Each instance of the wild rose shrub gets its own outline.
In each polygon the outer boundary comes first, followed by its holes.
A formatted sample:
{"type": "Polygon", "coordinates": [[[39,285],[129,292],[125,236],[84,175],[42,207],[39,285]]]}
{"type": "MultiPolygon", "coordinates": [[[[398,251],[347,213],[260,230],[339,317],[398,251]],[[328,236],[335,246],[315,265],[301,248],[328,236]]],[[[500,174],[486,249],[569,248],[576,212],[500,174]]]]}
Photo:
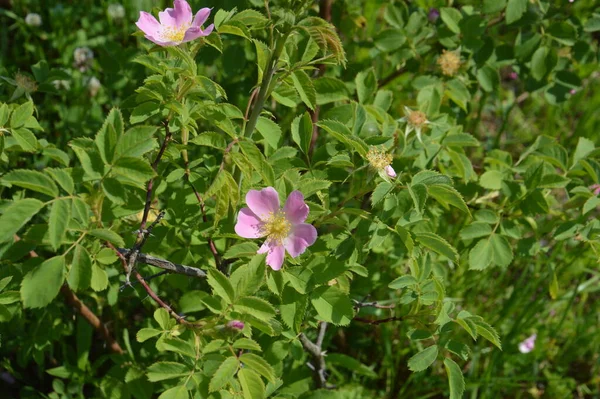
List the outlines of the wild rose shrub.
{"type": "Polygon", "coordinates": [[[35,2],[14,2],[12,10],[2,10],[2,22],[12,27],[4,37],[0,93],[0,262],[0,374],[3,392],[15,397],[203,398],[440,397],[579,397],[598,395],[598,333],[599,186],[597,36],[600,13],[585,2],[508,0],[446,6],[440,2],[308,1],[190,2],[178,0],[153,11],[149,2],[97,5],[56,3],[42,10],[35,2]]]}

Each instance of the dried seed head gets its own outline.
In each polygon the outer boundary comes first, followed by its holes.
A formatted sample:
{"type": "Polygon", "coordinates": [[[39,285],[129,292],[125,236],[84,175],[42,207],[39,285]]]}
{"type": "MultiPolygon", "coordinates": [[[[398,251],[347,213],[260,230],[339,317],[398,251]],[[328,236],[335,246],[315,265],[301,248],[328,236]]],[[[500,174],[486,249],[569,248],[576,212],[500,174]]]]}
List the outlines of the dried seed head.
{"type": "Polygon", "coordinates": [[[31,93],[36,91],[38,87],[36,82],[32,79],[26,75],[19,73],[18,72],[15,76],[15,80],[18,87],[23,89],[26,93],[31,93]]]}
{"type": "Polygon", "coordinates": [[[412,126],[416,128],[420,128],[424,126],[428,121],[427,122],[427,117],[425,113],[421,111],[416,110],[416,111],[411,110],[408,114],[407,119],[408,117],[408,123],[412,125],[412,126]]]}
{"type": "Polygon", "coordinates": [[[460,67],[461,63],[459,54],[457,52],[444,50],[442,54],[438,59],[438,63],[441,68],[443,74],[447,76],[454,76],[458,71],[460,67]]]}

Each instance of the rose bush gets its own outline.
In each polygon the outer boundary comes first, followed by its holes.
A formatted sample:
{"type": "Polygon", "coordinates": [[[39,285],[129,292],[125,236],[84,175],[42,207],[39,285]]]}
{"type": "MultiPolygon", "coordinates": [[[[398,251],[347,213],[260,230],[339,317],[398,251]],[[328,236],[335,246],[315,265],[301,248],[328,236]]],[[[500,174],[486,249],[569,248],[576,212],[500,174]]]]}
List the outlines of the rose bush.
{"type": "Polygon", "coordinates": [[[598,43],[600,12],[585,2],[538,1],[416,2],[264,0],[209,2],[177,0],[153,9],[153,2],[40,4],[21,0],[0,11],[4,25],[0,93],[0,376],[3,392],[12,397],[210,398],[539,397],[582,397],[598,395],[597,331],[600,155],[598,148],[598,43]]]}

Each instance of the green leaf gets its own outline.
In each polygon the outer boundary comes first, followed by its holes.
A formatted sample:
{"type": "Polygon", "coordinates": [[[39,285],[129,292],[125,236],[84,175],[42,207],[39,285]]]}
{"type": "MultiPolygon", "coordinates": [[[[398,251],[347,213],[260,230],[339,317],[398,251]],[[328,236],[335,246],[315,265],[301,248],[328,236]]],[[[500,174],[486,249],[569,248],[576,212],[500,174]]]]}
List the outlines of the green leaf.
{"type": "Polygon", "coordinates": [[[337,140],[343,143],[350,149],[354,150],[359,153],[362,157],[366,157],[368,150],[368,146],[358,137],[353,135],[347,126],[338,121],[330,120],[322,120],[317,125],[325,130],[337,140]]]}
{"type": "Polygon", "coordinates": [[[312,120],[309,113],[305,112],[304,114],[295,118],[292,123],[291,128],[291,132],[293,141],[297,144],[304,154],[308,155],[313,133],[313,127],[312,120]]]}
{"type": "Polygon", "coordinates": [[[464,378],[462,372],[460,368],[453,360],[449,358],[444,358],[444,364],[448,377],[449,388],[450,394],[450,399],[462,399],[465,388],[465,383],[464,378]]]}
{"type": "Polygon", "coordinates": [[[409,275],[405,275],[400,277],[399,277],[394,280],[390,283],[389,283],[388,287],[392,289],[400,289],[413,285],[418,284],[418,281],[413,276],[409,275]]]}
{"type": "Polygon", "coordinates": [[[440,15],[442,20],[449,29],[451,31],[454,33],[459,34],[460,30],[459,24],[463,17],[459,10],[455,9],[457,8],[442,7],[440,11],[440,15]]]}
{"type": "Polygon", "coordinates": [[[330,322],[336,325],[348,325],[353,317],[354,316],[353,307],[348,295],[344,293],[338,288],[334,286],[321,286],[314,290],[311,296],[311,303],[316,310],[320,318],[324,321],[330,322]]]}
{"type": "Polygon", "coordinates": [[[317,104],[322,105],[338,101],[345,101],[349,98],[348,90],[344,82],[338,79],[330,77],[322,77],[314,80],[314,84],[317,95],[317,104]]]}
{"type": "Polygon", "coordinates": [[[177,378],[181,377],[190,373],[189,368],[185,364],[172,362],[157,362],[148,367],[147,372],[147,377],[149,381],[154,382],[177,378]]]}
{"type": "Polygon", "coordinates": [[[427,189],[429,195],[435,199],[448,210],[450,205],[455,207],[470,216],[470,212],[464,200],[458,191],[451,186],[443,185],[430,185],[427,189]]]}
{"type": "Polygon", "coordinates": [[[266,160],[264,156],[260,150],[252,143],[248,141],[244,140],[239,143],[240,148],[244,154],[248,159],[253,168],[260,174],[264,181],[266,185],[273,186],[275,185],[275,179],[273,170],[270,164],[266,160]]]}
{"type": "Polygon", "coordinates": [[[537,49],[534,53],[532,57],[531,64],[531,73],[532,77],[538,81],[540,81],[546,74],[548,72],[546,59],[550,50],[546,47],[542,46],[537,49]]]}
{"type": "Polygon", "coordinates": [[[425,349],[413,356],[408,360],[408,366],[411,371],[416,372],[422,371],[428,368],[436,360],[438,353],[438,348],[436,344],[425,349]]]}
{"type": "Polygon", "coordinates": [[[480,180],[479,182],[482,187],[491,190],[499,190],[502,186],[502,182],[504,178],[502,172],[495,170],[491,170],[486,172],[480,176],[480,180]]]}
{"type": "Polygon", "coordinates": [[[97,292],[105,290],[108,286],[108,276],[105,270],[96,263],[92,263],[92,272],[91,277],[90,286],[93,290],[97,292]]]}
{"type": "Polygon", "coordinates": [[[64,281],[65,273],[65,258],[62,256],[56,256],[45,261],[27,273],[23,279],[20,290],[24,308],[39,308],[47,306],[57,295],[64,281]]]}
{"type": "Polygon", "coordinates": [[[499,78],[498,71],[487,65],[477,71],[477,79],[480,85],[484,91],[488,92],[492,92],[498,87],[499,83],[499,78]]]}
{"type": "Polygon", "coordinates": [[[484,237],[488,236],[492,234],[492,227],[488,223],[482,222],[475,222],[467,226],[460,231],[460,238],[463,240],[470,240],[476,238],[484,237]]]}
{"type": "Polygon", "coordinates": [[[505,14],[507,24],[511,24],[516,21],[520,20],[527,10],[527,6],[528,0],[509,0],[506,9],[506,16],[505,14]]]}
{"type": "Polygon", "coordinates": [[[29,129],[23,128],[19,128],[17,129],[12,129],[11,132],[13,137],[17,142],[23,151],[32,153],[37,151],[39,145],[37,140],[35,136],[29,129]]]}
{"type": "Polygon", "coordinates": [[[14,303],[19,302],[21,298],[20,295],[19,291],[6,291],[1,293],[0,294],[0,305],[5,305],[14,303]]]}
{"type": "Polygon", "coordinates": [[[239,365],[238,359],[234,356],[230,356],[223,361],[212,377],[209,386],[209,391],[214,392],[219,390],[226,386],[226,385],[235,375],[238,369],[239,365]]]}
{"type": "Polygon", "coordinates": [[[123,156],[140,157],[158,146],[154,136],[158,128],[154,126],[135,126],[123,134],[120,138],[115,150],[115,160],[123,156]]]}
{"type": "Polygon", "coordinates": [[[475,323],[476,327],[477,334],[480,335],[493,344],[499,349],[502,350],[502,346],[501,345],[499,336],[495,329],[481,318],[477,316],[471,319],[475,323]]]}
{"type": "Polygon", "coordinates": [[[86,248],[80,245],[76,245],[67,280],[68,284],[73,291],[82,291],[86,289],[90,286],[92,274],[92,260],[86,248]]]}
{"type": "Polygon", "coordinates": [[[240,360],[243,364],[256,372],[264,377],[269,381],[275,383],[275,373],[272,367],[261,357],[251,353],[245,353],[240,356],[240,360]]]}
{"type": "Polygon", "coordinates": [[[358,374],[366,376],[370,378],[377,378],[378,375],[371,369],[354,358],[350,356],[344,354],[336,353],[328,353],[326,356],[327,362],[333,364],[343,367],[348,370],[355,372],[358,374]]]}
{"type": "Polygon", "coordinates": [[[355,79],[357,94],[360,104],[364,104],[368,102],[375,93],[377,89],[377,81],[373,67],[358,73],[355,79]]]}
{"type": "Polygon", "coordinates": [[[579,160],[586,158],[595,148],[594,142],[584,137],[580,137],[577,144],[573,157],[572,168],[577,164],[579,160]]]}
{"type": "Polygon", "coordinates": [[[469,254],[469,268],[473,270],[483,270],[490,266],[492,262],[496,265],[502,267],[507,267],[511,262],[513,258],[513,254],[512,249],[507,239],[503,236],[496,234],[492,234],[489,238],[480,240],[471,250],[469,254]]]}
{"type": "Polygon", "coordinates": [[[10,125],[11,129],[16,129],[23,126],[32,115],[33,117],[34,105],[32,101],[28,101],[16,107],[12,112],[10,119],[10,125]]]}
{"type": "Polygon", "coordinates": [[[115,232],[111,230],[105,229],[94,229],[89,231],[89,234],[93,236],[110,242],[114,244],[119,247],[124,247],[125,244],[122,238],[115,232]]]}
{"type": "Polygon", "coordinates": [[[501,11],[505,8],[507,0],[484,0],[483,3],[483,12],[487,14],[490,14],[495,13],[501,11]]]}
{"type": "Polygon", "coordinates": [[[241,313],[249,314],[258,318],[259,319],[267,321],[275,316],[275,310],[271,304],[264,300],[256,297],[245,297],[240,299],[235,303],[234,308],[237,311],[241,313]]]}
{"type": "Polygon", "coordinates": [[[291,78],[295,89],[303,102],[312,110],[314,110],[316,103],[316,91],[309,76],[302,70],[296,70],[291,74],[291,78]]]}
{"type": "Polygon", "coordinates": [[[223,150],[227,147],[227,142],[222,134],[215,132],[211,131],[207,131],[202,133],[190,140],[190,142],[197,145],[210,147],[218,149],[223,150]]]}
{"type": "Polygon", "coordinates": [[[175,387],[168,389],[161,394],[158,398],[159,399],[189,399],[189,394],[187,389],[185,385],[180,385],[175,387]]]}
{"type": "Polygon", "coordinates": [[[476,147],[480,145],[479,141],[471,135],[467,133],[456,133],[454,134],[449,134],[443,139],[442,144],[447,146],[462,147],[467,147],[469,146],[476,147]]]}
{"type": "Polygon", "coordinates": [[[438,172],[430,170],[424,170],[413,176],[411,183],[414,184],[423,184],[427,186],[432,185],[452,185],[452,179],[445,175],[443,175],[438,172]]]}
{"type": "Polygon", "coordinates": [[[145,161],[139,158],[136,158],[125,156],[116,161],[112,170],[117,174],[121,176],[120,181],[127,182],[136,187],[143,188],[146,181],[153,177],[155,173],[151,166],[145,161]]]}
{"type": "Polygon", "coordinates": [[[147,101],[143,103],[136,106],[133,110],[130,115],[130,120],[129,120],[131,124],[135,124],[140,123],[146,120],[160,111],[160,103],[153,101],[147,101]]]}
{"type": "Polygon", "coordinates": [[[385,198],[387,197],[389,193],[393,190],[394,186],[393,184],[384,181],[384,182],[379,183],[373,192],[371,198],[371,202],[373,207],[375,206],[385,198]]]}
{"type": "Polygon", "coordinates": [[[3,209],[3,213],[0,217],[0,242],[12,241],[14,239],[14,235],[36,214],[41,210],[44,205],[41,201],[31,198],[25,198],[12,202],[10,205],[3,209]]]}
{"type": "Polygon", "coordinates": [[[231,259],[243,257],[253,257],[257,253],[258,247],[254,242],[245,242],[236,244],[228,248],[226,252],[222,255],[224,259],[231,259]]]}
{"type": "Polygon", "coordinates": [[[307,198],[316,193],[320,191],[327,190],[331,184],[331,182],[326,180],[312,179],[305,179],[300,181],[298,185],[298,190],[302,192],[305,198],[307,198]]]}
{"type": "Polygon", "coordinates": [[[74,191],[74,182],[70,174],[63,169],[53,168],[46,168],[44,171],[50,175],[67,193],[72,195],[74,191]]]}
{"type": "Polygon", "coordinates": [[[103,191],[107,198],[115,204],[119,205],[123,205],[127,202],[127,198],[125,189],[124,185],[115,178],[107,177],[102,180],[102,187],[103,191]]]}
{"type": "Polygon", "coordinates": [[[28,189],[53,197],[57,197],[59,193],[56,185],[52,179],[39,171],[22,169],[20,170],[14,170],[3,176],[1,180],[3,184],[7,183],[28,189]]]}
{"type": "Polygon", "coordinates": [[[384,52],[391,52],[396,51],[403,46],[407,39],[405,34],[399,29],[385,29],[378,33],[374,40],[375,46],[380,50],[384,52]]]}
{"type": "Polygon", "coordinates": [[[423,214],[424,208],[428,195],[427,191],[427,187],[423,184],[418,184],[412,184],[408,186],[409,193],[412,199],[416,210],[419,214],[423,214]]]}
{"type": "Polygon", "coordinates": [[[242,390],[245,399],[261,399],[266,397],[264,384],[262,380],[258,374],[252,370],[246,368],[242,368],[238,373],[238,377],[242,390]]]}
{"type": "Polygon", "coordinates": [[[114,155],[119,137],[113,124],[109,122],[109,117],[107,119],[102,127],[95,137],[95,142],[99,153],[102,159],[105,164],[111,164],[113,160],[114,155]]]}
{"type": "Polygon", "coordinates": [[[417,233],[416,238],[417,242],[430,249],[437,253],[446,257],[452,261],[457,262],[458,260],[458,253],[455,248],[451,246],[448,242],[436,234],[432,233],[417,233]]]}
{"type": "Polygon", "coordinates": [[[468,111],[467,106],[471,98],[470,92],[463,82],[457,79],[454,79],[446,83],[446,89],[445,94],[454,102],[461,108],[466,112],[468,111]]]}
{"type": "Polygon", "coordinates": [[[238,349],[253,350],[258,351],[262,351],[262,350],[259,344],[255,341],[251,339],[247,338],[241,338],[237,340],[232,344],[232,348],[238,349]]]}
{"type": "Polygon", "coordinates": [[[229,304],[233,303],[235,299],[235,292],[228,278],[224,274],[219,271],[215,269],[210,269],[208,273],[208,282],[212,289],[214,294],[225,300],[229,304]]]}
{"type": "Polygon", "coordinates": [[[596,15],[589,18],[585,23],[583,28],[585,32],[595,32],[600,31],[600,16],[596,15]]]}
{"type": "Polygon", "coordinates": [[[162,334],[162,331],[150,328],[143,328],[138,331],[138,332],[136,336],[137,341],[141,343],[142,342],[144,342],[149,339],[158,335],[162,334]]]}
{"type": "Polygon", "coordinates": [[[281,128],[276,123],[269,119],[264,117],[259,117],[257,121],[256,128],[263,137],[266,143],[274,149],[277,149],[279,143],[281,139],[282,133],[281,128]]]}
{"type": "Polygon", "coordinates": [[[583,208],[582,209],[582,215],[584,215],[592,210],[596,209],[600,204],[600,198],[599,198],[595,196],[594,197],[590,197],[584,204],[583,208]]]}
{"type": "Polygon", "coordinates": [[[70,199],[64,199],[62,200],[55,200],[52,205],[49,217],[48,226],[49,242],[56,252],[61,244],[64,238],[68,223],[71,217],[71,211],[72,205],[70,199]]]}

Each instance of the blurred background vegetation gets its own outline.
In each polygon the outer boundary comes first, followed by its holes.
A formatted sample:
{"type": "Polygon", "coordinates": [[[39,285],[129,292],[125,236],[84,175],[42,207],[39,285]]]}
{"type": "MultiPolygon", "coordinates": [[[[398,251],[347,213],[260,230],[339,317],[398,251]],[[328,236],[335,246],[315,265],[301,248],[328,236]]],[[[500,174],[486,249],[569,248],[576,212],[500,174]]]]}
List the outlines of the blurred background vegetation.
{"type": "MultiPolygon", "coordinates": [[[[467,369],[467,397],[547,398],[600,397],[600,276],[597,253],[581,252],[578,239],[550,242],[537,236],[519,241],[512,267],[478,272],[458,268],[448,275],[447,295],[469,304],[469,310],[484,317],[500,332],[504,351],[492,351],[488,345],[475,346],[467,369]],[[520,354],[518,344],[533,333],[538,334],[534,351],[520,354]],[[556,277],[559,273],[560,294],[552,301],[548,292],[556,277]]],[[[13,0],[0,3],[0,98],[5,101],[20,95],[33,97],[48,149],[29,159],[21,159],[13,166],[42,168],[60,156],[52,148],[67,148],[66,143],[74,137],[93,136],[113,105],[127,109],[127,99],[146,78],[144,67],[131,61],[147,43],[133,35],[139,11],[170,6],[167,1],[135,0],[122,2],[123,15],[108,1],[13,0]],[[28,13],[38,13],[42,23],[35,27],[24,20],[28,13]]],[[[468,154],[476,172],[483,170],[486,153],[494,148],[508,152],[515,161],[539,135],[552,136],[571,152],[581,136],[600,143],[600,71],[598,67],[598,30],[593,27],[576,38],[553,42],[551,49],[557,56],[555,68],[564,72],[550,75],[541,82],[533,77],[528,65],[534,48],[520,55],[517,43],[531,29],[543,32],[548,20],[576,21],[583,26],[599,12],[597,0],[557,0],[546,2],[553,15],[532,15],[510,28],[492,16],[487,27],[462,40],[462,47],[469,49],[469,40],[482,39],[485,43],[469,56],[474,64],[490,45],[500,69],[496,80],[487,91],[471,87],[467,110],[456,107],[447,110],[485,145],[468,154]]],[[[122,397],[110,387],[124,362],[111,363],[101,340],[94,339],[87,323],[73,319],[66,303],[30,312],[0,326],[0,392],[7,397],[39,397],[39,392],[52,398],[90,397],[96,394],[87,384],[99,382],[106,397],[122,397]],[[76,366],[84,354],[91,362],[66,380],[61,365],[76,366]]],[[[395,94],[390,113],[400,119],[404,105],[414,106],[420,83],[435,73],[437,55],[449,47],[447,29],[433,10],[449,4],[442,1],[391,2],[427,19],[412,43],[420,56],[407,58],[404,46],[395,44],[396,36],[387,36],[391,27],[386,8],[388,2],[364,0],[334,0],[329,15],[338,30],[348,58],[347,68],[328,67],[325,75],[341,78],[352,91],[356,74],[372,66],[380,83],[395,94]]],[[[402,324],[361,325],[356,323],[328,338],[327,347],[333,352],[345,353],[376,369],[377,379],[350,375],[333,367],[332,374],[347,398],[394,397],[442,397],[448,385],[442,366],[422,373],[410,373],[405,363],[413,353],[402,324]]],[[[225,36],[223,54],[206,46],[196,58],[205,75],[222,85],[232,103],[244,110],[256,81],[255,47],[239,37],[225,36]]],[[[145,323],[144,298],[131,291],[119,292],[119,281],[113,273],[110,288],[91,297],[103,319],[110,320],[131,352],[143,359],[153,358],[153,348],[129,338],[145,323]]],[[[356,280],[355,291],[374,298],[386,297],[390,273],[380,264],[369,278],[356,280]]],[[[261,5],[262,1],[209,0],[191,3],[193,8],[238,9],[261,5]]],[[[161,287],[164,297],[179,298],[176,292],[187,288],[183,277],[171,275],[161,287]]],[[[151,397],[152,383],[138,381],[127,389],[137,398],[151,397]]],[[[308,390],[311,375],[307,369],[289,377],[308,390]]],[[[482,7],[481,1],[453,1],[453,6],[482,7]]],[[[457,236],[461,227],[446,223],[447,236],[457,236]]],[[[465,79],[476,82],[474,74],[465,73],[465,79]]],[[[106,254],[105,263],[114,262],[114,255],[106,254]]],[[[484,7],[493,7],[493,2],[484,1],[484,7]]],[[[384,317],[384,310],[371,311],[384,317]]]]}

